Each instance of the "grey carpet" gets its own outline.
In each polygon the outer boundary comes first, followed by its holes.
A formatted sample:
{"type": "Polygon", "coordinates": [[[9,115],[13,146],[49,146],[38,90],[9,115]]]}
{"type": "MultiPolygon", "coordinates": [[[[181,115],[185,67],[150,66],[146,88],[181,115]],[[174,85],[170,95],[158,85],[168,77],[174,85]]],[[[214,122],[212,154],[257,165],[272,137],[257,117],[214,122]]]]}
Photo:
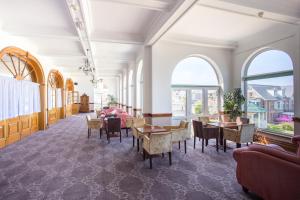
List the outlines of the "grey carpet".
{"type": "Polygon", "coordinates": [[[112,138],[111,143],[107,144],[105,135],[100,141],[98,132],[94,130],[91,138],[87,140],[87,130],[84,115],[77,115],[60,121],[45,131],[41,131],[5,148],[0,151],[0,199],[5,200],[16,199],[20,200],[33,199],[69,200],[98,199],[106,200],[123,199],[143,199],[152,200],[156,199],[167,200],[175,199],[179,200],[188,199],[206,200],[211,199],[252,199],[256,197],[244,194],[235,177],[235,162],[232,157],[232,149],[225,153],[221,151],[217,153],[212,145],[205,148],[205,153],[201,153],[199,141],[196,150],[192,148],[193,140],[188,141],[188,151],[185,155],[183,149],[179,150],[178,145],[174,144],[173,159],[173,166],[168,166],[168,156],[153,158],[153,169],[149,170],[149,160],[143,161],[142,156],[132,146],[132,136],[127,137],[124,130],[122,143],[119,143],[119,138],[112,138]]]}

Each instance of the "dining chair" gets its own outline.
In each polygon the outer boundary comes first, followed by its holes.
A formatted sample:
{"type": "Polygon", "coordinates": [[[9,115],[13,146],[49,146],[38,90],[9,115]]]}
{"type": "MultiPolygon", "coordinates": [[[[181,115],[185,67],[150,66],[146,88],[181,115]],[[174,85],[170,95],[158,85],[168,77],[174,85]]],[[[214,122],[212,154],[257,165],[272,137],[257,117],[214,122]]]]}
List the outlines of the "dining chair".
{"type": "Polygon", "coordinates": [[[110,143],[110,133],[114,134],[114,133],[118,132],[120,137],[120,143],[122,142],[121,125],[121,119],[119,118],[113,117],[115,118],[108,118],[107,121],[107,131],[106,129],[108,143],[110,143]]]}
{"type": "Polygon", "coordinates": [[[168,153],[169,155],[169,165],[172,165],[172,133],[170,132],[162,132],[158,133],[153,133],[148,136],[146,135],[144,135],[143,142],[143,157],[144,161],[146,158],[146,154],[148,155],[150,163],[150,169],[152,169],[152,159],[153,155],[157,154],[161,154],[168,153]]]}
{"type": "Polygon", "coordinates": [[[99,119],[92,119],[90,115],[86,115],[87,124],[88,128],[88,138],[89,138],[91,134],[91,130],[94,129],[98,129],[99,131],[99,136],[101,140],[102,131],[103,127],[103,121],[99,119]]]}
{"type": "Polygon", "coordinates": [[[184,142],[184,149],[186,154],[186,140],[190,139],[191,138],[190,131],[189,132],[188,127],[189,123],[187,121],[183,120],[181,120],[179,125],[177,126],[163,126],[165,129],[172,132],[172,143],[178,143],[178,146],[180,150],[180,146],[181,142],[184,142]]]}
{"type": "Polygon", "coordinates": [[[253,143],[253,139],[255,131],[255,124],[242,124],[239,128],[238,130],[234,129],[224,128],[223,131],[223,136],[224,152],[226,152],[226,141],[229,140],[235,142],[237,148],[240,148],[242,143],[247,143],[247,146],[249,142],[252,143],[253,143]]]}
{"type": "Polygon", "coordinates": [[[137,150],[139,153],[139,147],[140,145],[139,140],[144,136],[138,132],[137,129],[137,128],[141,128],[145,126],[146,123],[145,118],[134,118],[132,122],[132,130],[133,144],[133,148],[135,145],[135,138],[137,141],[137,150]]]}
{"type": "Polygon", "coordinates": [[[211,139],[216,139],[216,149],[218,153],[219,147],[219,134],[220,132],[219,127],[208,126],[204,126],[202,121],[193,120],[192,123],[193,123],[194,137],[194,148],[195,150],[196,142],[196,138],[198,137],[200,142],[200,138],[202,141],[202,154],[204,151],[204,140],[206,143],[206,147],[208,144],[208,140],[211,139]]]}

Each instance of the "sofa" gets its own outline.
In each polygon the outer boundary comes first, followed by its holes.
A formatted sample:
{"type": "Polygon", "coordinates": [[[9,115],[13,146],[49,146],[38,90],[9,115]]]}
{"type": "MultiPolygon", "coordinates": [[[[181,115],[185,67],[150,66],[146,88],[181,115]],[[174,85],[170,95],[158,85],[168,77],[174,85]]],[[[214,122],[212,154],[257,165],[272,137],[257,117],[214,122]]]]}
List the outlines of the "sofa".
{"type": "MultiPolygon", "coordinates": [[[[291,153],[276,145],[266,145],[254,144],[247,147],[233,150],[233,156],[237,163],[236,174],[237,180],[245,192],[251,191],[266,200],[300,200],[300,151],[296,154],[291,153]]],[[[293,143],[299,144],[300,140],[300,135],[292,139],[293,143]]]]}

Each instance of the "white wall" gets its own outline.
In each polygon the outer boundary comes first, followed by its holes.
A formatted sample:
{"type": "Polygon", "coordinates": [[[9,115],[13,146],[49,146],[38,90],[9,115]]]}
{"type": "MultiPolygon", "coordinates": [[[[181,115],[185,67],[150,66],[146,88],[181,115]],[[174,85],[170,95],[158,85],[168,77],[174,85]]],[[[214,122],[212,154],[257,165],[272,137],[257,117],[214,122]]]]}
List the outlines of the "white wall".
{"type": "MultiPolygon", "coordinates": [[[[246,68],[247,64],[249,60],[254,54],[267,47],[267,48],[285,51],[285,52],[289,54],[293,62],[294,70],[294,106],[295,116],[300,117],[300,92],[296,92],[300,90],[300,33],[300,26],[280,25],[282,26],[273,27],[261,33],[259,33],[251,37],[245,39],[239,42],[239,48],[236,49],[234,53],[234,62],[232,78],[234,87],[240,87],[242,83],[240,78],[244,75],[246,68]]],[[[295,126],[295,134],[300,131],[300,127],[295,126]]]]}
{"type": "Polygon", "coordinates": [[[94,87],[92,83],[90,82],[91,78],[90,76],[87,76],[83,74],[81,75],[73,76],[71,77],[74,83],[77,82],[78,84],[79,85],[75,85],[74,88],[75,91],[78,91],[80,96],[84,94],[84,93],[88,95],[90,103],[94,102],[94,87]]]}
{"type": "Polygon", "coordinates": [[[172,42],[161,41],[154,45],[152,51],[152,113],[172,113],[171,102],[172,104],[171,93],[171,80],[173,71],[177,64],[182,60],[190,56],[204,56],[208,58],[215,63],[217,70],[219,70],[224,82],[224,90],[228,90],[232,87],[231,74],[232,63],[233,63],[232,57],[233,53],[232,50],[228,49],[217,48],[189,45],[170,43],[172,42]]]}

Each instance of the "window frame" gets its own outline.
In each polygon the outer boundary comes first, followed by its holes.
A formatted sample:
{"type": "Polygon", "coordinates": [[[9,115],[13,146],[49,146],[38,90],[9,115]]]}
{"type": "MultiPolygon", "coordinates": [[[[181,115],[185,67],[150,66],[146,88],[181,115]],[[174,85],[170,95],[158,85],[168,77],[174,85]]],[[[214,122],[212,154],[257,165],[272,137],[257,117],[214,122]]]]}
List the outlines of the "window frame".
{"type": "MultiPolygon", "coordinates": [[[[248,76],[248,71],[251,66],[251,64],[255,58],[263,53],[271,50],[275,50],[283,52],[287,54],[290,58],[292,62],[291,56],[286,52],[281,50],[267,48],[261,51],[259,51],[250,57],[252,58],[247,61],[246,67],[246,71],[245,69],[242,79],[243,87],[243,93],[246,100],[244,105],[243,108],[246,115],[247,117],[248,115],[248,81],[259,80],[273,78],[278,78],[282,77],[291,76],[293,77],[293,92],[295,88],[294,79],[294,67],[293,63],[292,61],[293,68],[292,70],[285,70],[267,73],[263,73],[259,74],[251,75],[248,76]]],[[[276,135],[287,136],[291,136],[288,134],[283,132],[275,131],[265,128],[260,128],[255,125],[257,129],[257,130],[268,133],[276,135]]],[[[295,103],[294,106],[293,110],[295,110],[295,103]]]]}

